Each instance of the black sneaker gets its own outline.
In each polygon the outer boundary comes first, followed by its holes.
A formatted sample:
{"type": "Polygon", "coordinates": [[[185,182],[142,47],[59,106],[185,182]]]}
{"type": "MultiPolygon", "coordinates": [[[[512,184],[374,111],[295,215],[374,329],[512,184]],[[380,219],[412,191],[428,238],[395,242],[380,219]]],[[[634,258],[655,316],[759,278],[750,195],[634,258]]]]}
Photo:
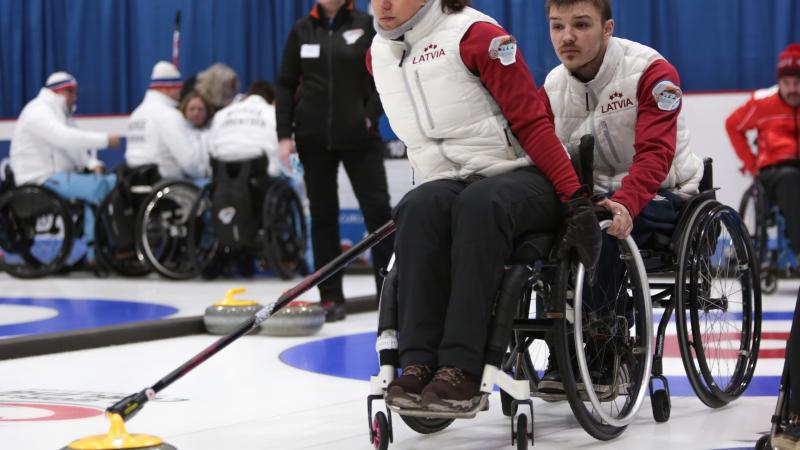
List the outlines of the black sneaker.
{"type": "Polygon", "coordinates": [[[451,412],[456,413],[470,411],[481,403],[480,379],[455,367],[440,367],[432,379],[422,391],[420,406],[424,409],[440,412],[451,412]]]}
{"type": "Polygon", "coordinates": [[[800,450],[800,424],[793,424],[788,426],[781,432],[776,434],[771,440],[772,449],[781,450],[800,450]]]}
{"type": "Polygon", "coordinates": [[[401,375],[389,384],[385,398],[387,404],[400,408],[410,408],[412,409],[420,407],[421,394],[424,388],[431,380],[433,376],[433,369],[429,366],[418,364],[413,364],[404,368],[401,375]]]}
{"type": "Polygon", "coordinates": [[[548,356],[548,363],[543,376],[537,386],[538,392],[545,394],[564,394],[564,389],[562,379],[557,364],[555,354],[551,353],[548,356]]]}
{"type": "Polygon", "coordinates": [[[334,301],[324,300],[320,303],[326,314],[326,322],[334,322],[346,319],[346,310],[344,301],[334,301]]]}

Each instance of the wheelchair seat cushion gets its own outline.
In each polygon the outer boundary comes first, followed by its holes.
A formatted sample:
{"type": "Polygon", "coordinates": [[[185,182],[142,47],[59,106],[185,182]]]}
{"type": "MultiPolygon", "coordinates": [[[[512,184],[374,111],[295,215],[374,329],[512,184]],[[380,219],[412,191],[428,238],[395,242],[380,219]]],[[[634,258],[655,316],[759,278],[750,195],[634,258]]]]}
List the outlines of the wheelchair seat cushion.
{"type": "Polygon", "coordinates": [[[514,250],[509,261],[512,264],[530,264],[537,260],[546,259],[550,253],[556,239],[556,235],[552,233],[530,233],[523,236],[516,240],[514,250]]]}

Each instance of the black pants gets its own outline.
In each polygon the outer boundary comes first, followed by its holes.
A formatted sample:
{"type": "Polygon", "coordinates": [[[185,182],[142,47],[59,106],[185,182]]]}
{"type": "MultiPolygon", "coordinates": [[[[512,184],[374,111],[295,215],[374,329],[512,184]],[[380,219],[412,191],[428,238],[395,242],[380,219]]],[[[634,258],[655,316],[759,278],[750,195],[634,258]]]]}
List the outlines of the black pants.
{"type": "Polygon", "coordinates": [[[795,254],[800,254],[800,203],[797,196],[800,192],[800,166],[794,165],[776,165],[763,168],[759,173],[759,178],[765,188],[768,199],[779,206],[786,223],[786,234],[790,241],[791,247],[795,254]]]}
{"type": "MultiPolygon", "coordinates": [[[[365,150],[331,151],[320,149],[298,149],[298,153],[305,170],[305,183],[310,204],[312,245],[315,265],[317,270],[341,254],[339,219],[339,204],[337,180],[339,163],[342,163],[347,174],[364,217],[367,230],[372,232],[390,220],[391,214],[390,200],[382,150],[379,145],[365,150]]],[[[393,238],[389,237],[371,249],[376,283],[379,295],[382,282],[382,278],[378,272],[380,268],[386,267],[391,256],[393,245],[393,238]]],[[[319,285],[321,299],[339,302],[344,301],[341,271],[319,285]]]]}
{"type": "Polygon", "coordinates": [[[398,275],[398,308],[399,348],[401,365],[420,364],[457,367],[479,377],[482,371],[493,303],[504,274],[504,264],[512,252],[515,239],[528,232],[555,231],[561,222],[560,204],[553,188],[539,170],[532,166],[470,183],[450,180],[439,180],[425,183],[408,193],[397,206],[393,213],[397,228],[395,246],[398,275]]]}
{"type": "Polygon", "coordinates": [[[789,413],[793,415],[800,415],[800,357],[797,356],[800,351],[800,292],[799,290],[790,334],[785,356],[785,364],[788,364],[789,376],[789,413]]]}

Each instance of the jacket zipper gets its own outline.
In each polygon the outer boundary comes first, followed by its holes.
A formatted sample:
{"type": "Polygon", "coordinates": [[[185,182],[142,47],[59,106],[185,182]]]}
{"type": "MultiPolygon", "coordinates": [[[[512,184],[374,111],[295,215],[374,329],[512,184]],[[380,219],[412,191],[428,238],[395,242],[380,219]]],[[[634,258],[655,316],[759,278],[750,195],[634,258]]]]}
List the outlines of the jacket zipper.
{"type": "Polygon", "coordinates": [[[794,117],[795,133],[795,137],[797,156],[799,160],[800,158],[800,129],[798,123],[798,111],[799,107],[795,107],[794,110],[794,117]]]}
{"type": "MultiPolygon", "coordinates": [[[[606,156],[599,144],[599,140],[595,140],[594,154],[600,159],[603,164],[610,172],[611,177],[615,176],[615,169],[606,156]]],[[[589,111],[589,122],[591,129],[591,133],[594,137],[598,135],[595,125],[595,111],[589,107],[589,96],[590,90],[588,86],[586,86],[585,98],[586,98],[587,111],[589,111]]]]}
{"type": "MultiPolygon", "coordinates": [[[[332,79],[333,75],[332,70],[332,50],[333,38],[332,40],[333,33],[333,29],[329,27],[328,34],[327,63],[328,69],[328,135],[327,150],[332,151],[332,133],[333,111],[333,84],[332,79]]],[[[332,22],[330,26],[332,28],[332,22]]]]}
{"type": "Polygon", "coordinates": [[[425,110],[429,125],[432,130],[436,128],[433,121],[432,114],[430,109],[424,92],[423,87],[419,73],[419,71],[415,71],[415,78],[419,93],[423,106],[425,110]]]}

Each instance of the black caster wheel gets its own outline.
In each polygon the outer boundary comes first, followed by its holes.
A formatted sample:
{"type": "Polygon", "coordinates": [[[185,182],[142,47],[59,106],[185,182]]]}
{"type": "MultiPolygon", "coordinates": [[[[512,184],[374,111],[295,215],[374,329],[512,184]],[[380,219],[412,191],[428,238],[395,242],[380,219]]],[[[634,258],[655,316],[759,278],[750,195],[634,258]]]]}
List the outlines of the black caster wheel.
{"type": "Polygon", "coordinates": [[[454,421],[454,419],[440,418],[429,418],[406,416],[401,416],[401,419],[414,431],[421,434],[432,434],[445,429],[454,421]]]}
{"type": "Polygon", "coordinates": [[[517,425],[515,434],[516,446],[517,450],[528,450],[528,431],[527,433],[528,419],[526,414],[520,414],[517,418],[517,425]]]}
{"type": "Polygon", "coordinates": [[[387,418],[383,411],[378,411],[374,417],[373,422],[373,445],[375,449],[382,450],[387,450],[390,442],[389,433],[389,427],[387,418]]]}
{"type": "Polygon", "coordinates": [[[664,389],[660,389],[653,392],[651,398],[652,410],[655,421],[659,423],[667,422],[670,419],[671,405],[669,396],[664,389]]]}
{"type": "Polygon", "coordinates": [[[755,446],[755,450],[772,450],[772,448],[770,440],[770,435],[768,434],[763,436],[757,441],[755,446]]]}

